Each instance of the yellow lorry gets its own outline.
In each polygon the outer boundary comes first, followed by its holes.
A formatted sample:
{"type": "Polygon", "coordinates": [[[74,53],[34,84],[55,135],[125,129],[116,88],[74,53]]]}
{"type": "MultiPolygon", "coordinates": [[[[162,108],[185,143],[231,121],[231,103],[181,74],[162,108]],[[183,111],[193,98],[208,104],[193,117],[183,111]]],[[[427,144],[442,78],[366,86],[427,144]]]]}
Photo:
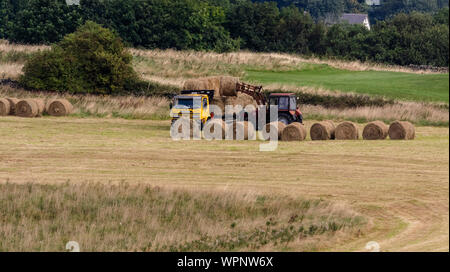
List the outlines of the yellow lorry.
{"type": "Polygon", "coordinates": [[[213,113],[211,113],[209,108],[210,102],[213,98],[214,94],[214,90],[201,90],[197,91],[193,90],[183,90],[180,95],[175,96],[171,105],[170,117],[172,118],[172,124],[177,120],[182,117],[187,117],[192,120],[199,120],[202,128],[207,121],[213,117],[213,113]]]}

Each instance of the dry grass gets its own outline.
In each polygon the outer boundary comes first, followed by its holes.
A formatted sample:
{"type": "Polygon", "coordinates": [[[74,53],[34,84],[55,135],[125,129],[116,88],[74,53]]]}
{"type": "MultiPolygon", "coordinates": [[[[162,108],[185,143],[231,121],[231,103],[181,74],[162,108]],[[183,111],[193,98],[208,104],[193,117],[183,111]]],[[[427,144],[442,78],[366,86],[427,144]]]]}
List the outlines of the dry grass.
{"type": "MultiPolygon", "coordinates": [[[[33,183],[62,184],[68,181],[75,184],[83,184],[87,182],[141,184],[149,184],[163,188],[182,188],[193,191],[252,192],[256,195],[267,195],[276,199],[280,196],[289,196],[295,199],[320,199],[348,207],[368,219],[368,228],[357,236],[341,233],[333,238],[324,237],[311,240],[307,248],[325,250],[363,250],[366,243],[372,240],[379,242],[383,251],[448,251],[449,245],[449,132],[448,128],[416,127],[417,138],[413,141],[331,141],[319,142],[307,140],[303,142],[280,142],[276,152],[258,152],[260,142],[248,141],[172,141],[169,137],[170,121],[153,121],[108,119],[42,118],[30,120],[13,117],[0,118],[0,181],[14,183],[33,183]]],[[[285,250],[302,250],[302,245],[290,244],[285,250]]],[[[315,121],[307,120],[307,131],[315,121]]],[[[263,249],[280,249],[272,246],[263,249]]]]}
{"type": "Polygon", "coordinates": [[[32,53],[48,49],[50,48],[50,46],[42,45],[29,45],[17,44],[13,44],[5,40],[0,40],[0,51],[3,52],[17,52],[32,53]]]}
{"type": "Polygon", "coordinates": [[[58,185],[22,184],[10,184],[0,183],[0,218],[2,222],[0,229],[0,251],[65,251],[64,245],[71,240],[77,241],[84,251],[207,251],[264,250],[264,248],[281,249],[293,246],[300,250],[308,250],[312,239],[328,238],[361,230],[364,226],[364,219],[347,207],[337,205],[321,200],[310,200],[294,199],[289,197],[260,195],[254,192],[229,192],[210,190],[167,189],[156,186],[121,183],[117,185],[78,183],[58,185]]]}
{"type": "Polygon", "coordinates": [[[162,97],[114,96],[82,95],[59,94],[48,92],[30,92],[19,89],[15,89],[5,86],[0,86],[0,97],[33,98],[41,98],[47,101],[63,98],[68,100],[74,105],[74,110],[71,115],[83,117],[91,116],[102,117],[118,117],[130,119],[169,119],[169,99],[162,97]]]}
{"type": "Polygon", "coordinates": [[[0,63],[0,79],[12,79],[17,80],[22,73],[22,70],[23,64],[15,63],[0,63]]]}

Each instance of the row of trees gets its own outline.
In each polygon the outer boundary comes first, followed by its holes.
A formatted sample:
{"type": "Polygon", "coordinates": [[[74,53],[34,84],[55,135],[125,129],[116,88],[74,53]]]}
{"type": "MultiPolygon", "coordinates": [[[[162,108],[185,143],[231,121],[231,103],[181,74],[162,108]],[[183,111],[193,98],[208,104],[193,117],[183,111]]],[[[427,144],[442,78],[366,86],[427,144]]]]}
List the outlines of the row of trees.
{"type": "Polygon", "coordinates": [[[253,2],[249,0],[81,0],[79,5],[67,5],[65,0],[0,0],[0,37],[19,43],[54,43],[60,41],[64,35],[71,33],[86,21],[93,21],[113,30],[130,46],[149,48],[165,48],[225,51],[244,49],[255,51],[269,51],[286,52],[351,59],[356,59],[405,65],[410,64],[423,64],[439,66],[448,66],[449,33],[448,26],[448,7],[433,14],[412,12],[408,14],[404,13],[376,23],[370,32],[362,26],[344,24],[326,25],[317,19],[334,5],[345,5],[341,10],[367,8],[360,0],[330,0],[324,1],[308,0],[268,2],[253,2]],[[317,4],[322,7],[315,11],[311,8],[317,4]],[[310,12],[304,12],[305,5],[310,12]],[[316,18],[310,15],[316,13],[316,18]]]}

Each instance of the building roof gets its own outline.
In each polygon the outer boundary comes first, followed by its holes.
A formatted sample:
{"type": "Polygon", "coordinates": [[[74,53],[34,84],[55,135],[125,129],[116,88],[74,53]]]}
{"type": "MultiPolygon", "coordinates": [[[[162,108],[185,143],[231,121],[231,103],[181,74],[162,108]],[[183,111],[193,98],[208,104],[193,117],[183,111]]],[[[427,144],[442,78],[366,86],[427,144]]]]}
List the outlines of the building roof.
{"type": "Polygon", "coordinates": [[[368,19],[368,15],[366,14],[347,13],[344,13],[340,18],[341,21],[346,21],[350,24],[363,24],[366,19],[368,19]]]}

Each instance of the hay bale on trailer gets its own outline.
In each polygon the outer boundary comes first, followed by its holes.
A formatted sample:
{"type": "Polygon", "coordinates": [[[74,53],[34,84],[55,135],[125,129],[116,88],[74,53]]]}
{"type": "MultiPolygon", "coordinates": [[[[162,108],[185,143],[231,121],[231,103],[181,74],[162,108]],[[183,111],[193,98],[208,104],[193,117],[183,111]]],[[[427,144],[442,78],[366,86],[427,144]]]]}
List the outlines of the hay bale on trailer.
{"type": "Polygon", "coordinates": [[[304,125],[298,122],[294,122],[284,128],[281,137],[282,141],[302,141],[306,139],[307,131],[304,125]]]}
{"type": "Polygon", "coordinates": [[[15,98],[5,98],[9,101],[10,105],[10,115],[14,115],[15,113],[16,104],[19,102],[19,99],[15,98]]]}
{"type": "Polygon", "coordinates": [[[388,132],[390,139],[395,140],[413,140],[415,137],[415,129],[414,125],[407,121],[394,121],[390,126],[388,132]]]}
{"type": "Polygon", "coordinates": [[[363,134],[363,139],[368,140],[381,140],[386,139],[386,138],[388,134],[388,127],[384,122],[380,121],[374,121],[369,123],[364,127],[363,134]]]}
{"type": "Polygon", "coordinates": [[[280,141],[282,134],[283,130],[287,127],[286,126],[283,122],[275,121],[276,122],[267,123],[264,127],[262,133],[264,141],[265,140],[269,140],[269,136],[271,131],[275,130],[277,132],[278,138],[280,141]]]}
{"type": "Polygon", "coordinates": [[[29,118],[36,117],[39,115],[39,105],[38,105],[36,100],[32,99],[23,99],[25,100],[20,100],[16,105],[15,112],[16,116],[29,118]]]}
{"type": "Polygon", "coordinates": [[[347,121],[338,125],[335,130],[335,139],[338,140],[355,140],[359,139],[359,132],[358,128],[355,123],[348,121],[347,121]]]}
{"type": "Polygon", "coordinates": [[[237,96],[236,85],[239,81],[240,80],[236,77],[227,76],[224,76],[220,77],[220,95],[223,96],[237,96]]]}
{"type": "Polygon", "coordinates": [[[183,86],[184,91],[185,90],[214,90],[214,97],[220,97],[221,95],[220,91],[221,83],[220,77],[207,77],[205,78],[201,78],[186,80],[183,86]]]}
{"type": "Polygon", "coordinates": [[[311,128],[310,129],[310,136],[312,140],[326,140],[335,139],[335,127],[334,123],[330,120],[326,120],[318,123],[313,124],[311,128]]]}
{"type": "Polygon", "coordinates": [[[0,116],[5,116],[10,114],[10,112],[11,108],[10,103],[7,99],[3,98],[0,98],[0,116]]]}
{"type": "Polygon", "coordinates": [[[65,116],[69,114],[73,111],[73,107],[72,105],[68,100],[64,99],[57,99],[49,102],[46,108],[47,113],[52,116],[65,116]]]}

